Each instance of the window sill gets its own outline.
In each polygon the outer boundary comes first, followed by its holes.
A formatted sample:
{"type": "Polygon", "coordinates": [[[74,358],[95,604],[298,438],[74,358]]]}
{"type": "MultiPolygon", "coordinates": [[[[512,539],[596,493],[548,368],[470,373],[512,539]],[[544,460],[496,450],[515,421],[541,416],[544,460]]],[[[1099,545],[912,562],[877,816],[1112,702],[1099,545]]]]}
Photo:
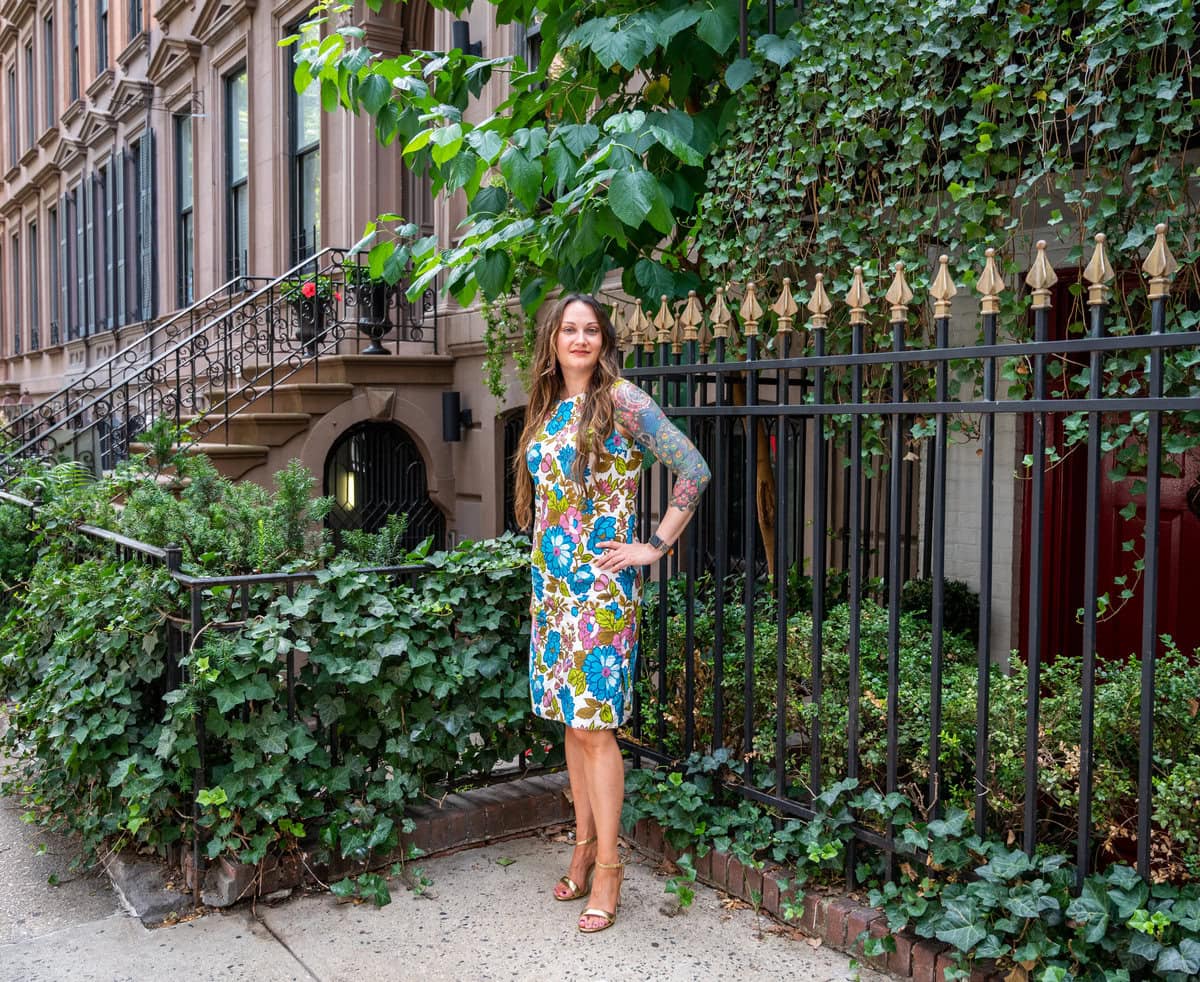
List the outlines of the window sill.
{"type": "Polygon", "coordinates": [[[39,137],[37,141],[38,146],[44,148],[48,148],[58,136],[59,132],[56,125],[51,125],[45,129],[39,137]]]}
{"type": "Polygon", "coordinates": [[[29,166],[36,160],[39,150],[38,144],[34,143],[25,150],[20,158],[19,163],[22,166],[29,166]]]}
{"type": "Polygon", "coordinates": [[[20,168],[19,163],[9,168],[4,174],[3,178],[6,182],[11,183],[15,181],[20,176],[20,168]]]}
{"type": "Polygon", "coordinates": [[[61,116],[62,123],[69,125],[73,124],[84,113],[85,105],[83,98],[78,97],[70,103],[61,116]]]}

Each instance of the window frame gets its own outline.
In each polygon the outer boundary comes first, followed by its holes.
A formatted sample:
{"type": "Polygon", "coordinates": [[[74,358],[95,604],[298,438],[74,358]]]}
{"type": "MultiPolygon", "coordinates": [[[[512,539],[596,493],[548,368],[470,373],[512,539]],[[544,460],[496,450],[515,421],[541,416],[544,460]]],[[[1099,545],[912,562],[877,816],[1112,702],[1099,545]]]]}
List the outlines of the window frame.
{"type": "Polygon", "coordinates": [[[11,282],[13,319],[11,325],[13,350],[12,355],[19,355],[23,353],[21,319],[22,315],[21,252],[21,231],[13,231],[9,242],[11,269],[12,275],[11,282]]]}
{"type": "Polygon", "coordinates": [[[29,352],[38,351],[41,347],[40,330],[40,285],[39,281],[40,267],[39,229],[37,218],[29,220],[26,228],[29,277],[29,352]]]}
{"type": "Polygon", "coordinates": [[[108,20],[109,8],[109,0],[96,0],[96,41],[97,61],[96,72],[97,76],[102,74],[109,68],[109,24],[108,20]]]}
{"type": "Polygon", "coordinates": [[[130,43],[144,31],[144,9],[141,0],[129,0],[127,13],[128,17],[129,34],[128,35],[130,43]]]}
{"type": "Polygon", "coordinates": [[[17,75],[15,62],[7,68],[7,89],[10,156],[10,167],[16,168],[22,155],[22,149],[20,139],[20,127],[18,119],[17,75]]]}
{"type": "Polygon", "coordinates": [[[195,301],[195,239],[194,216],[195,197],[194,192],[194,130],[189,106],[185,111],[174,115],[175,196],[177,223],[176,252],[176,305],[181,308],[191,306],[195,301]],[[187,189],[187,200],[185,205],[184,196],[185,189],[183,135],[187,129],[187,152],[189,159],[187,170],[192,180],[192,186],[187,189]]]}
{"type": "MultiPolygon", "coordinates": [[[[241,78],[245,91],[247,117],[249,113],[249,76],[246,64],[241,64],[224,76],[223,97],[225,120],[224,133],[226,212],[226,279],[231,280],[248,274],[249,224],[249,209],[247,200],[245,229],[241,228],[238,206],[242,196],[249,197],[250,155],[247,151],[246,172],[238,178],[234,176],[235,140],[240,142],[240,133],[237,129],[239,120],[235,119],[233,103],[237,80],[241,78]],[[245,245],[245,254],[238,255],[238,245],[245,245]]],[[[248,149],[249,141],[248,117],[245,136],[248,149]]]]}
{"type": "Polygon", "coordinates": [[[26,81],[25,84],[26,148],[35,146],[38,134],[36,128],[36,82],[34,42],[32,36],[24,47],[26,81]]]}
{"type": "Polygon", "coordinates": [[[51,347],[59,344],[60,332],[60,295],[62,274],[60,269],[59,242],[61,234],[59,207],[51,204],[47,210],[47,220],[49,235],[49,322],[48,340],[51,347]]]}
{"type": "Polygon", "coordinates": [[[45,88],[44,97],[45,129],[49,130],[55,126],[57,120],[55,86],[55,40],[53,11],[44,16],[42,23],[43,37],[44,80],[45,88]]]}
{"type": "MultiPolygon", "coordinates": [[[[317,102],[317,139],[301,146],[301,94],[296,91],[294,80],[297,46],[283,48],[287,123],[288,131],[288,151],[290,262],[293,266],[320,251],[321,231],[320,194],[321,139],[320,128],[322,113],[317,102]],[[304,212],[302,197],[304,190],[303,176],[306,164],[314,157],[317,170],[317,197],[312,209],[315,222],[312,228],[312,242],[307,239],[308,229],[300,227],[304,212]]],[[[304,25],[301,21],[285,31],[285,36],[304,34],[304,25]]]]}
{"type": "Polygon", "coordinates": [[[80,80],[78,0],[69,0],[69,49],[70,87],[69,91],[71,104],[80,99],[80,80]]]}

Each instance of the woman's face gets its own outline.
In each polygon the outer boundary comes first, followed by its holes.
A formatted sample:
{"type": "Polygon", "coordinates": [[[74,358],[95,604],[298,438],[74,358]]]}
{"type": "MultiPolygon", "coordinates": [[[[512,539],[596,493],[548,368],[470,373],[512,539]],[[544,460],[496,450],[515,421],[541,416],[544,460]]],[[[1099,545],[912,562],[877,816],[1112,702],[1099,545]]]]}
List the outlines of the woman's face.
{"type": "Polygon", "coordinates": [[[592,373],[598,363],[603,349],[603,329],[591,305],[574,300],[565,308],[555,340],[555,354],[564,373],[583,375],[592,373]]]}

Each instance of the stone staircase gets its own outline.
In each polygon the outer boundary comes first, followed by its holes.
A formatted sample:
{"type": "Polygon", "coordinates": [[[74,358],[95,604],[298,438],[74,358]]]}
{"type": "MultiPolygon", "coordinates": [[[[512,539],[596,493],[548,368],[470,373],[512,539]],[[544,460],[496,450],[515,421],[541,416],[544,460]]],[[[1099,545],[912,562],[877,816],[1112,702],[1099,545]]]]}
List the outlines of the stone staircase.
{"type": "MultiPolygon", "coordinates": [[[[452,384],[453,360],[450,356],[427,354],[423,355],[331,355],[302,366],[280,384],[264,389],[262,366],[246,366],[241,373],[243,384],[234,390],[215,388],[209,391],[210,412],[183,418],[197,439],[187,450],[208,455],[221,474],[235,480],[257,471],[254,477],[268,476],[297,456],[314,422],[365,389],[401,389],[406,386],[448,387],[452,384]]],[[[134,452],[145,448],[135,444],[134,452]]]]}

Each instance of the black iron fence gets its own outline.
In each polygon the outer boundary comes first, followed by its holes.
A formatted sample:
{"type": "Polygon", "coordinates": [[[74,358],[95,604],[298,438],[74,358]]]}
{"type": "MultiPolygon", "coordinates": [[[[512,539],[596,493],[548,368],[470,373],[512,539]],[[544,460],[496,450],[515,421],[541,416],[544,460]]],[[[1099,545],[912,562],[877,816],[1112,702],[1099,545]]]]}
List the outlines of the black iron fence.
{"type": "Polygon", "coordinates": [[[98,475],[128,457],[133,441],[156,420],[167,417],[178,426],[196,422],[190,441],[204,439],[228,442],[228,420],[245,412],[274,412],[278,385],[300,377],[318,383],[331,357],[350,354],[391,354],[384,342],[437,346],[437,291],[430,287],[415,302],[406,299],[404,281],[394,286],[371,277],[365,257],[328,247],[272,281],[239,276],[16,419],[5,433],[17,446],[0,460],[0,475],[19,458],[32,455],[50,459],[63,456],[82,461],[98,475]]]}
{"type": "MultiPolygon", "coordinates": [[[[1176,534],[1200,522],[1200,357],[1200,331],[1173,328],[1170,284],[1176,269],[1162,225],[1145,264],[1147,322],[1130,324],[1110,309],[1111,269],[1101,235],[1086,272],[1086,325],[1077,337],[1060,328],[1052,302],[1057,280],[1040,242],[1014,322],[999,324],[1006,289],[991,252],[977,281],[979,318],[966,326],[975,343],[950,343],[953,284],[945,256],[929,289],[933,310],[930,338],[913,329],[912,293],[900,263],[886,297],[889,318],[873,328],[863,270],[855,270],[840,330],[829,329],[832,305],[817,275],[803,325],[788,279],[768,311],[753,284],[740,291],[738,305],[719,288],[706,311],[694,294],[682,305],[663,304],[652,322],[639,306],[616,314],[629,377],[651,392],[704,450],[715,474],[698,519],[678,555],[660,561],[642,633],[642,663],[629,744],[636,754],[662,761],[721,746],[734,749],[740,761],[733,787],[785,815],[811,818],[813,797],[843,778],[909,795],[931,820],[953,803],[972,812],[977,835],[1015,839],[1031,854],[1042,845],[1074,850],[1081,877],[1097,864],[1094,822],[1098,667],[1140,657],[1136,763],[1127,821],[1139,872],[1150,875],[1154,817],[1156,671],[1169,625],[1182,645],[1196,625],[1193,600],[1166,611],[1158,577],[1188,578],[1176,534]],[[1071,791],[1052,800],[1040,781],[1048,746],[1044,669],[1079,658],[1077,748],[1066,771],[1071,791]],[[988,695],[1015,672],[1025,672],[1022,739],[998,730],[988,695]],[[951,657],[972,678],[973,732],[947,729],[946,704],[951,657]],[[910,629],[907,583],[924,579],[927,595],[922,651],[903,641],[910,629]],[[955,603],[948,562],[979,596],[968,627],[946,624],[955,603]],[[1100,546],[1119,517],[1145,529],[1116,535],[1130,568],[1107,565],[1100,546]],[[1163,519],[1167,480],[1196,481],[1173,525],[1163,519]],[[1122,649],[1110,623],[1117,607],[1138,620],[1135,645],[1122,649]],[[1067,456],[1083,490],[1070,509],[1056,509],[1067,456]],[[1008,740],[1011,789],[1002,795],[998,744],[1008,740]],[[908,758],[914,719],[922,721],[920,760],[908,758]],[[951,752],[974,759],[948,784],[951,752]],[[1055,605],[1046,600],[1070,577],[1080,584],[1055,605]],[[1142,461],[1125,475],[1114,462],[1121,451],[1142,461]],[[1079,533],[1066,541],[1059,526],[1070,518],[1079,533]]],[[[855,837],[894,856],[895,828],[863,818],[855,837]]],[[[643,515],[666,509],[666,483],[645,481],[643,515]]]]}

